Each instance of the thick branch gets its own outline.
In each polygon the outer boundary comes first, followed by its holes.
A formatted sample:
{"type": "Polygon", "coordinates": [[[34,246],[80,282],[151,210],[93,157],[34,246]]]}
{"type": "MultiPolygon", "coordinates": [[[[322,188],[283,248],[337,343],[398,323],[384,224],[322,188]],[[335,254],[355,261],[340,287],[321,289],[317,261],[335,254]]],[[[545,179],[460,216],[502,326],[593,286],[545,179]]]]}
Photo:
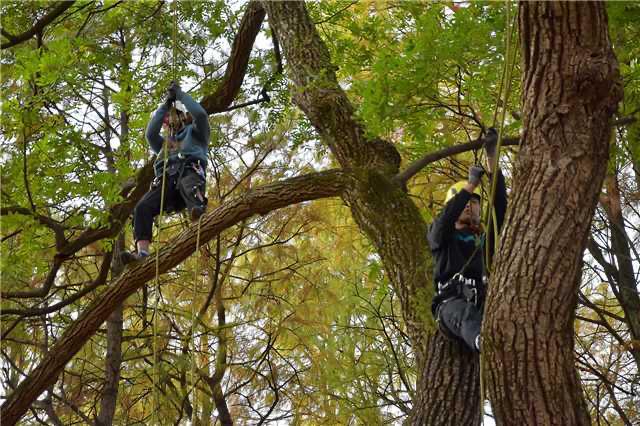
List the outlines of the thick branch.
{"type": "Polygon", "coordinates": [[[215,93],[205,96],[200,103],[209,114],[225,111],[237,95],[241,87],[247,68],[251,51],[265,15],[265,12],[260,3],[253,1],[248,4],[245,14],[242,19],[238,33],[235,38],[233,43],[229,61],[222,81],[215,93]]]}
{"type": "Polygon", "coordinates": [[[30,29],[16,36],[10,35],[2,28],[2,34],[10,41],[0,44],[0,49],[5,49],[16,45],[26,41],[35,35],[41,32],[44,28],[65,11],[73,5],[74,1],[62,1],[57,4],[57,6],[41,19],[30,29]]]}
{"type": "Polygon", "coordinates": [[[335,71],[336,67],[332,65],[329,52],[319,35],[307,12],[303,2],[264,1],[263,5],[269,14],[269,21],[276,34],[287,59],[289,75],[297,87],[294,97],[295,102],[304,112],[342,166],[346,168],[362,166],[372,166],[395,173],[400,161],[400,157],[395,147],[387,142],[377,139],[368,139],[365,135],[364,129],[356,119],[353,106],[338,83],[335,71]]]}
{"type": "MultiPolygon", "coordinates": [[[[119,278],[91,305],[79,317],[66,331],[41,362],[17,388],[2,406],[0,413],[4,424],[13,425],[20,419],[40,394],[56,381],[57,377],[67,363],[82,347],[114,310],[138,289],[155,276],[155,258],[132,266],[119,278]]],[[[260,187],[248,192],[244,195],[220,206],[203,217],[201,225],[200,240],[203,244],[233,225],[256,214],[266,214],[274,210],[302,202],[322,198],[339,196],[346,185],[346,173],[339,170],[330,170],[289,179],[260,187]]],[[[195,251],[196,241],[196,226],[194,225],[167,244],[159,253],[159,269],[162,274],[178,265],[195,251]]]]}
{"type": "MultiPolygon", "coordinates": [[[[412,177],[429,164],[447,157],[464,152],[480,149],[484,146],[485,139],[481,138],[470,142],[453,146],[428,154],[412,163],[404,170],[393,178],[397,183],[404,184],[412,177]]],[[[519,144],[519,138],[504,138],[500,146],[511,146],[519,144]]]]}
{"type": "MultiPolygon", "coordinates": [[[[485,140],[482,138],[470,142],[453,146],[428,154],[412,163],[404,170],[396,175],[394,179],[397,183],[404,184],[427,165],[447,157],[470,151],[479,149],[483,147],[485,140]]],[[[626,116],[611,122],[611,126],[624,126],[636,122],[637,118],[633,116],[626,116]]],[[[520,138],[510,138],[508,137],[503,139],[501,146],[515,146],[520,144],[520,138]]]]}

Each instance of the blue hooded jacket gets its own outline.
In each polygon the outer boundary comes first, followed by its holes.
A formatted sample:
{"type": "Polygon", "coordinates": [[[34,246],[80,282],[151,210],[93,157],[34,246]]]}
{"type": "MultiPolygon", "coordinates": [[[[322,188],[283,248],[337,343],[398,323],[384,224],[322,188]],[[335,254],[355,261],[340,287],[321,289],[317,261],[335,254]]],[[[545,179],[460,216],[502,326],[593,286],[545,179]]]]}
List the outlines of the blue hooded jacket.
{"type": "MultiPolygon", "coordinates": [[[[208,116],[206,112],[199,103],[195,101],[187,94],[178,89],[176,99],[182,102],[192,117],[192,123],[186,125],[177,133],[176,138],[179,143],[179,150],[168,151],[168,160],[167,169],[173,163],[178,162],[180,158],[185,158],[189,157],[198,159],[202,161],[203,168],[206,168],[208,156],[208,146],[210,138],[210,127],[208,121],[208,116]]],[[[156,111],[148,124],[145,136],[152,150],[157,156],[154,166],[155,176],[162,176],[163,171],[164,155],[162,151],[164,139],[160,134],[162,128],[163,120],[169,109],[167,105],[163,104],[156,111]]]]}

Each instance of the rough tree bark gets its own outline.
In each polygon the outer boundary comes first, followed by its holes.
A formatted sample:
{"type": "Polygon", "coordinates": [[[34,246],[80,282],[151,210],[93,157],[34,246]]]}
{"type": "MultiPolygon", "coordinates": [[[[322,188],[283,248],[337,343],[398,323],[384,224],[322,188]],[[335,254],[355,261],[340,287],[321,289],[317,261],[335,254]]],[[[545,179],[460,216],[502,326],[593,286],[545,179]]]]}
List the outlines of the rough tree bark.
{"type": "Polygon", "coordinates": [[[485,376],[497,423],[519,425],[589,425],[590,421],[575,366],[573,347],[573,328],[581,271],[581,260],[607,164],[610,128],[609,121],[622,95],[617,64],[607,32],[607,20],[604,2],[521,2],[519,19],[523,62],[524,130],[509,211],[488,297],[483,332],[486,363],[485,376]]]}
{"type": "Polygon", "coordinates": [[[366,137],[363,127],[355,120],[353,107],[338,84],[328,51],[319,36],[302,2],[263,2],[271,24],[275,29],[287,60],[289,75],[297,86],[294,101],[303,110],[343,168],[352,171],[343,195],[359,227],[372,241],[381,257],[386,271],[400,298],[404,320],[416,354],[419,378],[412,418],[412,424],[457,425],[471,425],[479,423],[479,394],[477,361],[471,354],[461,352],[458,346],[435,334],[430,309],[432,294],[430,254],[427,249],[426,226],[415,205],[404,191],[402,179],[395,178],[399,171],[400,157],[395,147],[386,141],[366,137]],[[457,388],[436,385],[436,383],[460,383],[457,388]],[[433,380],[437,375],[439,382],[433,380]]]}

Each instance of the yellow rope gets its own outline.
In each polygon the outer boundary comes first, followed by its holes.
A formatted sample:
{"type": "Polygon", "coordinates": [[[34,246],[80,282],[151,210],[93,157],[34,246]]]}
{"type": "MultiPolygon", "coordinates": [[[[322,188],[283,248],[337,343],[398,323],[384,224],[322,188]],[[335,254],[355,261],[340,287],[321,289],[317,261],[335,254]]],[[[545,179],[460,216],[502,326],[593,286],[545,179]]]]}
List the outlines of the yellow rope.
{"type": "MultiPolygon", "coordinates": [[[[506,85],[504,93],[499,96],[503,99],[502,104],[502,108],[498,125],[498,138],[496,146],[495,159],[495,164],[490,165],[492,176],[488,202],[483,221],[486,225],[485,229],[489,230],[493,218],[495,214],[493,206],[497,184],[497,177],[498,161],[503,138],[503,132],[506,115],[508,99],[511,91],[512,76],[515,65],[515,55],[511,48],[511,43],[513,23],[510,22],[510,0],[506,0],[507,6],[507,33],[505,61],[504,70],[504,74],[506,85]]],[[[486,245],[485,257],[487,270],[490,272],[489,255],[489,246],[486,245]]],[[[494,232],[494,249],[498,241],[494,232]]],[[[500,107],[497,104],[496,111],[500,107]]],[[[497,232],[497,229],[493,231],[497,232]]]]}
{"type": "MultiPolygon", "coordinates": [[[[159,258],[160,250],[157,248],[155,262],[155,292],[154,296],[153,321],[153,409],[152,416],[154,425],[158,423],[157,419],[159,404],[157,393],[158,381],[158,368],[157,364],[158,352],[157,344],[158,320],[158,302],[160,294],[159,275],[159,258]]],[[[156,240],[158,245],[160,241],[161,230],[163,218],[165,193],[166,187],[166,170],[168,159],[168,145],[166,137],[163,143],[163,169],[161,191],[161,198],[156,240]]]]}
{"type": "MultiPolygon", "coordinates": [[[[195,426],[197,419],[197,384],[198,380],[197,373],[197,359],[196,336],[197,312],[196,308],[198,276],[200,275],[200,264],[203,262],[197,262],[194,272],[193,293],[191,316],[191,339],[193,350],[192,354],[191,375],[191,380],[193,396],[192,411],[192,422],[195,426]]],[[[201,223],[202,215],[198,220],[196,243],[196,254],[200,248],[200,239],[201,223]]]]}
{"type": "Polygon", "coordinates": [[[174,0],[172,4],[173,8],[173,37],[172,68],[172,77],[174,81],[176,81],[177,75],[176,67],[177,47],[177,28],[178,24],[177,13],[177,1],[179,0],[174,0]]]}
{"type": "MultiPolygon", "coordinates": [[[[159,258],[160,250],[157,248],[155,260],[155,279],[153,317],[153,392],[152,424],[156,425],[159,424],[158,417],[160,405],[158,395],[159,378],[158,369],[158,303],[160,295],[159,272],[159,258]]],[[[164,207],[164,201],[166,189],[166,170],[168,159],[168,138],[165,137],[162,150],[163,154],[163,168],[161,190],[160,212],[159,213],[156,240],[159,245],[163,219],[164,207]]],[[[176,0],[173,3],[174,26],[173,41],[173,52],[172,71],[174,82],[176,78],[176,51],[177,29],[177,19],[176,0]]],[[[174,129],[170,128],[170,136],[174,136],[174,129]]]]}
{"type": "MultiPolygon", "coordinates": [[[[505,46],[505,59],[497,102],[494,114],[494,126],[500,107],[500,103],[502,103],[502,109],[498,129],[498,138],[495,151],[494,164],[489,165],[491,168],[492,178],[487,208],[485,215],[486,232],[491,232],[491,224],[493,221],[493,240],[494,248],[497,248],[498,241],[497,234],[497,224],[496,215],[493,206],[497,184],[497,171],[498,167],[500,150],[502,142],[504,125],[506,114],[508,101],[511,89],[512,75],[515,64],[515,59],[516,55],[512,52],[511,46],[511,42],[514,24],[511,21],[511,5],[510,0],[505,0],[506,6],[506,18],[507,34],[505,46]]],[[[479,356],[480,408],[481,420],[481,424],[484,425],[485,412],[484,409],[485,393],[484,376],[484,363],[483,350],[479,356]]],[[[486,244],[485,263],[488,275],[491,270],[489,262],[490,258],[490,249],[488,244],[486,244]]]]}
{"type": "MultiPolygon", "coordinates": [[[[192,359],[190,375],[193,395],[192,396],[192,422],[197,422],[197,359],[196,337],[197,325],[196,311],[197,289],[198,277],[200,273],[200,262],[197,262],[194,272],[193,294],[191,318],[191,335],[192,359]]],[[[174,16],[173,25],[173,44],[172,67],[173,80],[176,81],[177,75],[177,40],[178,30],[177,0],[173,0],[173,7],[174,16]]],[[[199,252],[200,246],[201,216],[198,221],[195,253],[199,252]]]]}

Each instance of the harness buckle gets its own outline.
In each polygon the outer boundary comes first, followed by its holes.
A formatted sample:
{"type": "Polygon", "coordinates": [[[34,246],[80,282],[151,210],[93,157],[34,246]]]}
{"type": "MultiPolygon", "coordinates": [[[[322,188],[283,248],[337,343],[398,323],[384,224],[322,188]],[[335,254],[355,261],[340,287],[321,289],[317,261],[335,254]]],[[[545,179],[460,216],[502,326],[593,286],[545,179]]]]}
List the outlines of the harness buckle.
{"type": "Polygon", "coordinates": [[[444,283],[438,283],[438,294],[446,295],[447,293],[451,295],[450,297],[457,297],[461,296],[469,303],[477,305],[479,300],[478,293],[478,284],[475,279],[465,277],[459,273],[456,273],[451,279],[444,283]]]}
{"type": "Polygon", "coordinates": [[[205,177],[205,172],[201,164],[200,165],[200,160],[196,160],[198,161],[191,163],[191,166],[194,171],[201,177],[204,179],[205,177]]]}
{"type": "Polygon", "coordinates": [[[464,285],[463,283],[462,293],[467,302],[472,303],[475,305],[479,304],[478,303],[478,291],[476,285],[475,287],[475,282],[471,285],[468,283],[466,281],[464,285]]]}

